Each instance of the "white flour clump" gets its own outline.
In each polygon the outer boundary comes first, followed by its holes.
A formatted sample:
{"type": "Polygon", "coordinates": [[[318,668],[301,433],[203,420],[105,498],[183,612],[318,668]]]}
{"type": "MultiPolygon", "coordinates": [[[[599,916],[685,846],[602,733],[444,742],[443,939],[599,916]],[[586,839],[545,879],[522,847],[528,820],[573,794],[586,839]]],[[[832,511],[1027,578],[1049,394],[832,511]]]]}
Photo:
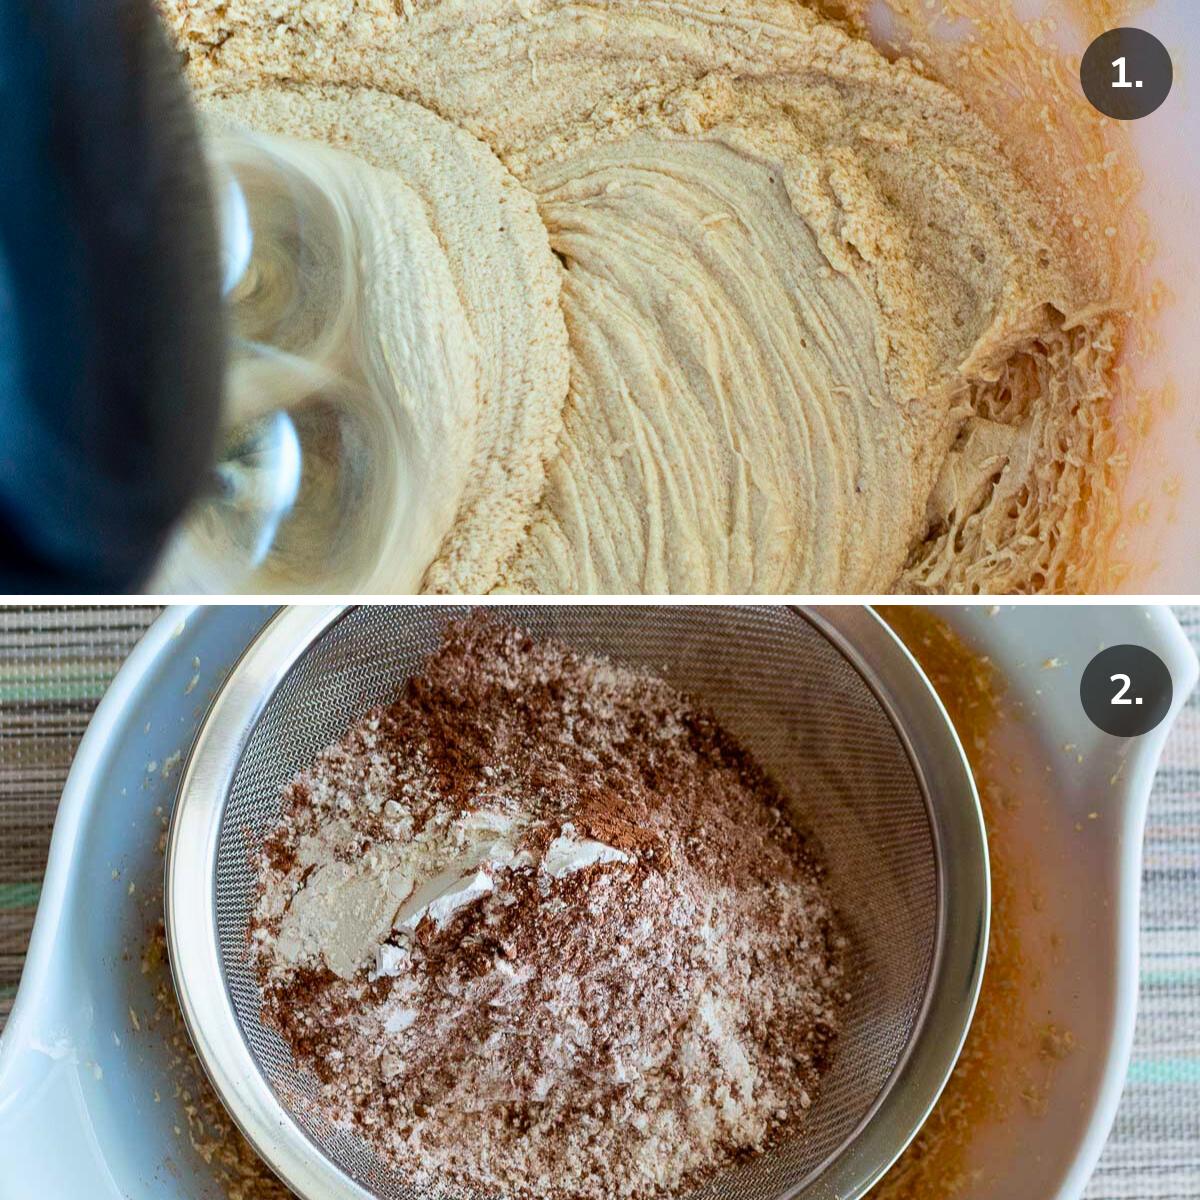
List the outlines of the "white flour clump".
{"type": "Polygon", "coordinates": [[[264,847],[251,953],[264,990],[264,1019],[282,1032],[300,1066],[318,1075],[321,1116],[358,1135],[419,1185],[443,1184],[546,1200],[654,1197],[697,1186],[734,1160],[799,1135],[833,1053],[845,991],[842,938],[819,864],[781,811],[782,798],[756,764],[716,723],[660,680],[531,639],[518,630],[475,616],[450,628],[442,648],[394,705],[370,714],[286,787],[281,822],[264,847]]]}

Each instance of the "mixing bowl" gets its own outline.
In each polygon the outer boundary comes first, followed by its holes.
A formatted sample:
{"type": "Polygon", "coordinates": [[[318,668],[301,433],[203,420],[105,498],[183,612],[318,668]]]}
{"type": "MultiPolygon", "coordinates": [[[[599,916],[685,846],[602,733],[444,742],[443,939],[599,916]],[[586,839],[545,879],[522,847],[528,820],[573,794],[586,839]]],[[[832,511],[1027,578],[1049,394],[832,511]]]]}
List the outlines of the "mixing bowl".
{"type": "MultiPolygon", "coordinates": [[[[161,916],[161,822],[173,803],[179,777],[160,768],[172,755],[188,751],[210,695],[273,610],[261,607],[217,607],[169,610],[151,629],[113,682],[80,746],[63,794],[35,928],[19,993],[0,1043],[0,1200],[25,1200],[36,1194],[104,1200],[218,1200],[218,1164],[190,1143],[176,1048],[159,1034],[132,1028],[129,1014],[154,1010],[153,986],[139,966],[148,931],[161,916]]],[[[1050,1109],[1036,1120],[1021,1113],[978,1130],[968,1150],[972,1161],[1001,1162],[1002,1172],[978,1200],[1078,1200],[1108,1135],[1128,1060],[1135,1013],[1141,836],[1153,773],[1169,731],[1197,677],[1196,659],[1169,610],[1137,607],[1033,605],[1002,609],[945,607],[942,615],[991,661],[1015,702],[1021,701],[1034,751],[1059,766],[1045,819],[1056,835],[1030,837],[1027,868],[1058,885],[1046,890],[1046,918],[1064,926],[1062,961],[1047,971],[1047,986],[1080,1035],[1081,1050],[1062,1064],[1050,1109]],[[1133,640],[1154,649],[1171,670],[1176,687],[1170,716],[1151,735],[1121,744],[1087,723],[1077,704],[1078,671],[1095,646],[1133,640]],[[1061,861],[1064,839],[1073,850],[1069,874],[1061,861]],[[1101,797],[1104,820],[1086,821],[1101,797]],[[1051,657],[1065,662],[1060,670],[1043,669],[1051,657]]]]}

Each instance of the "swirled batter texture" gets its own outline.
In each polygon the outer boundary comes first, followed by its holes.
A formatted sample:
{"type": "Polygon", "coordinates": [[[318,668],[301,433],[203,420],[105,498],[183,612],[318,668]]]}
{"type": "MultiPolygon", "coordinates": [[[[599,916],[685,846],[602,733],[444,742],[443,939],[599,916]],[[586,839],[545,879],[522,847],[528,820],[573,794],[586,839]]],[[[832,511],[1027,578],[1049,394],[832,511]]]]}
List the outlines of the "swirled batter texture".
{"type": "MultiPolygon", "coordinates": [[[[1097,461],[1117,337],[1105,296],[1089,295],[1052,239],[1046,212],[1006,159],[998,139],[949,89],[788,0],[558,2],[554,0],[332,0],[270,4],[166,0],[166,11],[204,104],[252,128],[328,142],[400,177],[424,201],[478,349],[473,446],[442,451],[465,469],[444,475],[457,517],[431,561],[391,564],[397,581],[416,577],[430,591],[713,592],[1041,591],[1072,586],[1107,489],[1097,461]]],[[[389,298],[399,312],[416,282],[407,274],[389,298]]]]}

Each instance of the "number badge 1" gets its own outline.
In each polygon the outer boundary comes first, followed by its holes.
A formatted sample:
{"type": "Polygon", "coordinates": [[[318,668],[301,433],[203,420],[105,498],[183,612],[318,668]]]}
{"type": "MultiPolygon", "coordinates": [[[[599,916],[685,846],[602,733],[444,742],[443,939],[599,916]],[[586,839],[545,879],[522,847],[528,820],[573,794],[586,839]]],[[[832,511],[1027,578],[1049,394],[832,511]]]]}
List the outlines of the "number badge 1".
{"type": "Polygon", "coordinates": [[[1083,56],[1080,73],[1081,86],[1089,102],[1104,115],[1117,120],[1136,120],[1148,115],[1164,104],[1173,84],[1173,65],[1166,47],[1152,34],[1132,26],[1109,30],[1094,40],[1083,56]]]}

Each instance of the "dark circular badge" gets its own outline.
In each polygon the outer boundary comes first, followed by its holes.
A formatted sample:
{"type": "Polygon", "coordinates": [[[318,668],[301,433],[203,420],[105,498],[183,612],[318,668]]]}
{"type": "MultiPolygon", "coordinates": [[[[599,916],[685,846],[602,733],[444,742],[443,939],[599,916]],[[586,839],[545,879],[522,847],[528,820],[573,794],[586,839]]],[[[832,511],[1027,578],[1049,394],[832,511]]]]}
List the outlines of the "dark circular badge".
{"type": "Polygon", "coordinates": [[[1139,28],[1123,27],[1103,33],[1090,44],[1082,59],[1080,77],[1083,90],[1090,103],[1103,114],[1116,120],[1134,120],[1149,115],[1162,105],[1171,90],[1173,79],[1173,66],[1167,49],[1155,36],[1139,28]]]}
{"type": "Polygon", "coordinates": [[[1127,644],[1107,648],[1093,658],[1084,670],[1080,685],[1080,698],[1087,717],[1104,732],[1120,737],[1133,737],[1149,732],[1163,720],[1170,708],[1172,697],[1172,681],[1168,668],[1157,655],[1142,646],[1127,644]]]}

